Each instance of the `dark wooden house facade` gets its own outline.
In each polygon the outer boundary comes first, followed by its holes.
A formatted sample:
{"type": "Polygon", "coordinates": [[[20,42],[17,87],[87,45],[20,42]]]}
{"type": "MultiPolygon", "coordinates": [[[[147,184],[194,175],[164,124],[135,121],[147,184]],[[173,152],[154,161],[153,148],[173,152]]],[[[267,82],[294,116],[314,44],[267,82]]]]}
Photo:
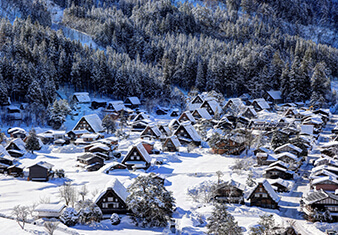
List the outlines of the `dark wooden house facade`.
{"type": "Polygon", "coordinates": [[[129,193],[128,193],[126,188],[116,179],[115,179],[107,184],[107,188],[97,195],[94,200],[95,204],[100,208],[104,216],[105,215],[110,215],[114,213],[121,214],[125,214],[129,212],[126,202],[127,197],[129,193]]]}
{"type": "Polygon", "coordinates": [[[250,206],[254,206],[266,208],[277,209],[279,208],[278,204],[280,200],[280,198],[271,186],[269,182],[265,180],[261,182],[258,182],[257,186],[251,191],[249,193],[247,196],[247,200],[250,200],[250,206]]]}

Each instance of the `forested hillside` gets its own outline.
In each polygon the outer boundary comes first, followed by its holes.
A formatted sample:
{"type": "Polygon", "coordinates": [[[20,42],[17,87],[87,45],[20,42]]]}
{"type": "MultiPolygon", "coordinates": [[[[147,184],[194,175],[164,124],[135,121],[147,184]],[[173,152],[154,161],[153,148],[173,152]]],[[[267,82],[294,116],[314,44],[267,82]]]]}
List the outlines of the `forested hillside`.
{"type": "Polygon", "coordinates": [[[62,25],[90,34],[98,45],[106,49],[102,51],[84,47],[78,42],[72,42],[65,38],[61,31],[56,32],[50,29],[51,23],[51,16],[45,1],[1,1],[1,9],[15,8],[22,18],[13,22],[3,19],[0,26],[1,40],[1,73],[0,88],[4,91],[3,100],[7,93],[12,99],[38,102],[45,107],[52,101],[54,92],[60,85],[74,86],[75,90],[96,92],[116,98],[121,99],[129,95],[136,95],[142,97],[163,97],[168,95],[174,85],[186,90],[195,87],[201,91],[214,90],[222,93],[229,97],[247,93],[259,98],[266,89],[280,89],[287,100],[300,101],[314,99],[326,102],[333,100],[330,90],[330,79],[338,76],[338,31],[338,2],[323,0],[319,1],[305,0],[290,1],[282,0],[275,1],[245,0],[208,1],[198,4],[184,3],[165,0],[156,1],[138,0],[102,1],[84,0],[53,0],[57,4],[64,9],[62,25]]]}

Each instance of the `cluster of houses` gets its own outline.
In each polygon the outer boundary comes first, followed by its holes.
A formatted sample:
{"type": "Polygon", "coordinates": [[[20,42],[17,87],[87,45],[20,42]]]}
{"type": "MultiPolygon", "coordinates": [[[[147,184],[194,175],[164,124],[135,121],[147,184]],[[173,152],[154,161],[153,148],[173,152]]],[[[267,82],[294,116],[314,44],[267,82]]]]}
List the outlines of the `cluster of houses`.
{"type": "MultiPolygon", "coordinates": [[[[244,203],[244,199],[249,200],[251,206],[275,209],[279,208],[280,197],[277,193],[288,192],[299,168],[307,156],[307,149],[311,148],[312,141],[318,138],[319,134],[330,118],[330,113],[325,110],[312,110],[304,107],[304,103],[290,103],[284,104],[279,91],[270,90],[265,93],[264,98],[250,100],[248,96],[230,99],[223,104],[215,98],[204,93],[196,96],[188,103],[186,111],[182,112],[178,109],[171,110],[161,107],[155,112],[159,115],[167,115],[172,118],[169,122],[155,122],[150,115],[139,109],[141,102],[137,97],[129,97],[124,101],[91,101],[89,94],[84,92],[74,93],[72,100],[77,103],[90,104],[93,109],[102,108],[104,112],[116,119],[123,114],[128,119],[127,124],[132,132],[139,132],[139,139],[127,151],[122,157],[118,150],[119,145],[117,137],[105,137],[102,121],[97,114],[82,116],[73,129],[67,132],[51,130],[38,134],[41,144],[48,144],[61,145],[74,144],[83,147],[84,151],[82,155],[77,156],[77,166],[89,171],[96,171],[100,169],[104,174],[141,169],[146,171],[152,164],[152,154],[159,154],[159,150],[154,149],[154,142],[159,141],[162,147],[161,151],[178,152],[181,146],[200,146],[203,139],[198,131],[199,126],[206,125],[212,129],[225,130],[229,131],[240,128],[251,131],[253,135],[261,134],[270,139],[277,130],[284,135],[291,141],[273,149],[269,146],[259,147],[254,151],[257,161],[257,166],[263,168],[265,179],[257,182],[255,186],[249,189],[232,179],[218,184],[216,189],[213,193],[213,199],[220,202],[233,203],[244,203]],[[293,143],[292,138],[298,138],[303,148],[299,147],[299,142],[293,143]]],[[[304,201],[304,210],[312,213],[315,208],[320,211],[330,210],[332,216],[338,215],[338,197],[335,193],[338,188],[338,162],[334,158],[338,149],[338,141],[323,147],[322,158],[317,160],[310,176],[310,183],[313,190],[304,201]]],[[[11,139],[7,146],[0,150],[0,172],[6,172],[11,175],[22,176],[23,170],[17,159],[25,154],[25,140],[27,133],[22,128],[13,128],[7,131],[11,139]]],[[[130,212],[126,207],[127,189],[116,179],[109,183],[94,199],[95,203],[100,207],[104,215],[115,213],[126,213],[130,212]]],[[[241,154],[247,147],[247,140],[242,136],[228,135],[211,148],[212,153],[237,155],[241,154]]],[[[28,180],[45,181],[54,175],[53,165],[47,162],[38,162],[28,168],[28,180]]],[[[42,217],[57,217],[64,208],[64,204],[54,205],[39,205],[35,210],[42,217]]],[[[157,174],[152,175],[162,180],[157,174]]]]}
{"type": "MultiPolygon", "coordinates": [[[[338,142],[334,141],[329,141],[331,142],[326,143],[321,146],[321,157],[317,159],[313,162],[313,167],[309,176],[309,184],[310,190],[302,199],[302,209],[304,213],[306,218],[311,221],[316,221],[321,220],[331,222],[337,222],[338,220],[338,161],[336,157],[338,146],[338,142]],[[329,214],[329,221],[327,217],[327,216],[329,214]]],[[[335,128],[331,131],[335,134],[335,128]]]]}

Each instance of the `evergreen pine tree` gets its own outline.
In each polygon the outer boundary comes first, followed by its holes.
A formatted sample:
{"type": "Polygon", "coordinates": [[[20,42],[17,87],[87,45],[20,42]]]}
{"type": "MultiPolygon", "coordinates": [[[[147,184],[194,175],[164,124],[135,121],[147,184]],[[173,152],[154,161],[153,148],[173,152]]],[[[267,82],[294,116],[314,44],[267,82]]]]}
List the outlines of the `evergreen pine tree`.
{"type": "Polygon", "coordinates": [[[114,133],[116,130],[116,125],[114,120],[110,115],[106,115],[103,119],[102,121],[102,125],[106,130],[108,134],[110,133],[114,133]]]}
{"type": "Polygon", "coordinates": [[[138,226],[145,227],[163,227],[167,226],[168,220],[172,215],[174,207],[174,199],[171,192],[167,191],[163,185],[159,180],[149,175],[146,176],[138,176],[132,184],[128,188],[129,195],[127,198],[127,202],[128,208],[133,211],[132,219],[134,223],[138,226]]]}
{"type": "Polygon", "coordinates": [[[227,212],[227,206],[224,204],[217,203],[215,206],[211,216],[208,218],[208,222],[207,226],[208,230],[208,234],[213,234],[220,235],[224,234],[231,235],[238,235],[242,234],[242,231],[238,224],[235,220],[233,216],[227,212]]]}
{"type": "Polygon", "coordinates": [[[38,137],[37,136],[34,128],[33,127],[30,131],[28,136],[26,142],[25,148],[32,153],[33,153],[34,150],[39,150],[41,148],[38,137]]]}
{"type": "Polygon", "coordinates": [[[328,101],[330,97],[331,93],[331,87],[330,80],[327,75],[325,63],[317,63],[314,69],[313,75],[311,79],[312,94],[311,99],[311,104],[313,105],[318,103],[322,107],[325,103],[325,101],[328,101]]]}
{"type": "Polygon", "coordinates": [[[0,75],[0,105],[8,104],[8,90],[6,85],[4,81],[1,72],[0,75]]]}
{"type": "Polygon", "coordinates": [[[275,228],[275,221],[272,214],[268,215],[266,215],[260,216],[260,221],[258,222],[258,226],[254,227],[251,228],[251,235],[271,235],[278,234],[274,232],[275,228]]]}

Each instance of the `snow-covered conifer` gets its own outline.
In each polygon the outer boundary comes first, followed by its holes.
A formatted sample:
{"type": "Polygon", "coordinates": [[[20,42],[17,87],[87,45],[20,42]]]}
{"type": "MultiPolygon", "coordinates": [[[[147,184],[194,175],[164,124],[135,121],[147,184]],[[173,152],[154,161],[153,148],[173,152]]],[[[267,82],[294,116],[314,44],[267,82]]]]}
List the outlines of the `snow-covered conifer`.
{"type": "Polygon", "coordinates": [[[227,206],[224,204],[217,203],[214,207],[212,214],[207,220],[208,220],[207,229],[208,227],[208,234],[215,234],[219,235],[223,234],[234,235],[238,235],[242,234],[242,229],[239,227],[238,222],[236,222],[233,216],[227,212],[227,206]]]}
{"type": "Polygon", "coordinates": [[[34,128],[33,127],[30,131],[28,136],[26,142],[25,148],[32,153],[33,153],[34,150],[39,150],[41,148],[38,137],[37,136],[34,128]]]}
{"type": "Polygon", "coordinates": [[[172,193],[166,190],[162,183],[153,177],[149,175],[145,176],[140,176],[136,178],[132,184],[128,187],[128,191],[130,194],[127,198],[127,202],[128,208],[133,211],[132,219],[134,223],[138,226],[145,227],[163,227],[167,226],[168,220],[172,215],[174,207],[174,198],[172,197],[172,193]]]}

